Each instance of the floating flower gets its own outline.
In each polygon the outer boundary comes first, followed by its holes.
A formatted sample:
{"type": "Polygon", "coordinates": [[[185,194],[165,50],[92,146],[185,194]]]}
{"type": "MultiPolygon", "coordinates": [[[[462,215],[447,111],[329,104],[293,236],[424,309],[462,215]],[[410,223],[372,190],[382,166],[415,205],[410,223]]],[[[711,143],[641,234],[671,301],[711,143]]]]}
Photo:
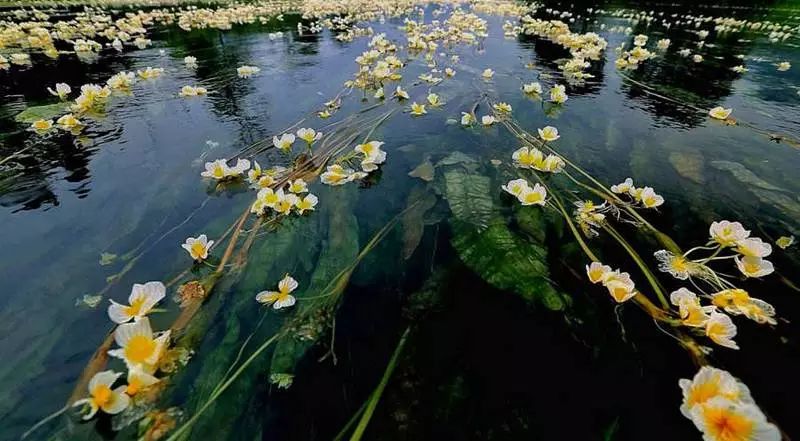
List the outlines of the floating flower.
{"type": "Polygon", "coordinates": [[[724,247],[728,247],[736,245],[740,241],[749,237],[750,231],[745,229],[741,223],[724,220],[717,222],[713,222],[710,226],[709,231],[711,239],[715,242],[724,247]]]}
{"type": "Polygon", "coordinates": [[[737,401],[732,401],[721,397],[717,397],[710,400],[703,406],[696,406],[692,412],[692,419],[696,426],[703,434],[703,439],[709,441],[728,441],[732,440],[753,441],[778,441],[782,438],[780,432],[776,426],[768,422],[762,411],[754,404],[744,403],[737,401]]]}
{"type": "Polygon", "coordinates": [[[385,93],[383,87],[379,87],[373,96],[377,99],[384,99],[385,97],[385,93]]]}
{"type": "Polygon", "coordinates": [[[791,64],[787,61],[785,61],[778,63],[776,66],[778,71],[787,71],[791,68],[791,64]]]}
{"type": "Polygon", "coordinates": [[[263,304],[272,304],[273,308],[277,310],[286,307],[292,307],[296,302],[296,298],[290,294],[299,286],[297,281],[288,274],[278,283],[278,291],[262,291],[256,295],[256,301],[263,304]]]}
{"type": "Polygon", "coordinates": [[[538,149],[534,147],[522,147],[512,153],[512,159],[515,165],[516,166],[522,168],[534,168],[544,162],[544,154],[538,149]]]}
{"type": "Polygon", "coordinates": [[[523,85],[523,92],[527,94],[536,95],[540,95],[542,92],[542,86],[537,82],[533,82],[531,83],[527,83],[523,85]]]}
{"type": "Polygon", "coordinates": [[[679,386],[682,390],[683,400],[680,410],[684,416],[691,419],[694,408],[703,406],[713,399],[719,397],[746,403],[753,403],[749,390],[746,385],[741,382],[726,371],[708,366],[702,366],[692,380],[686,379],[679,380],[679,386]]]}
{"type": "Polygon", "coordinates": [[[461,120],[460,121],[461,125],[465,126],[469,126],[475,123],[476,123],[476,119],[474,115],[471,113],[466,112],[462,112],[461,120]]]}
{"type": "Polygon", "coordinates": [[[681,255],[677,255],[666,250],[660,250],[654,253],[655,258],[659,261],[659,270],[670,274],[674,277],[680,280],[685,280],[694,275],[703,275],[704,272],[701,266],[681,255]]]}
{"type": "Polygon", "coordinates": [[[280,189],[281,195],[279,195],[279,199],[272,208],[279,214],[283,215],[287,215],[291,213],[291,211],[299,200],[298,196],[292,193],[281,194],[283,193],[280,189]]]}
{"type": "Polygon", "coordinates": [[[300,215],[304,214],[305,211],[313,211],[318,203],[318,198],[313,194],[309,194],[302,198],[298,198],[295,203],[295,207],[300,215]]]}
{"type": "Polygon", "coordinates": [[[648,36],[643,34],[640,34],[636,36],[635,35],[633,44],[636,46],[640,47],[645,46],[648,40],[648,36]]]}
{"type": "Polygon", "coordinates": [[[507,184],[500,186],[503,190],[516,197],[518,197],[521,193],[529,188],[528,182],[524,179],[517,179],[509,181],[507,184]]]}
{"type": "Polygon", "coordinates": [[[663,197],[655,193],[654,189],[651,187],[644,187],[638,194],[638,199],[641,203],[643,207],[648,208],[655,208],[663,204],[665,200],[663,197]]]}
{"type": "Polygon", "coordinates": [[[370,172],[376,170],[380,164],[384,163],[386,159],[386,152],[380,149],[384,143],[379,141],[371,141],[369,142],[357,145],[354,149],[355,151],[364,155],[364,157],[361,163],[362,170],[365,172],[370,172]]]}
{"type": "Polygon", "coordinates": [[[540,138],[546,142],[551,142],[556,140],[560,138],[557,128],[551,126],[547,126],[542,129],[537,129],[539,134],[540,138]]]}
{"type": "Polygon", "coordinates": [[[486,68],[482,73],[482,77],[487,80],[491,79],[494,75],[495,72],[491,69],[490,68],[486,68]]]}
{"type": "Polygon", "coordinates": [[[291,182],[288,187],[289,192],[297,194],[302,193],[308,192],[308,188],[307,184],[304,180],[299,178],[291,182]]]}
{"type": "Polygon", "coordinates": [[[608,275],[612,273],[611,267],[603,264],[599,262],[592,262],[591,264],[586,266],[587,275],[591,283],[596,284],[602,282],[606,279],[608,275]]]}
{"type": "Polygon", "coordinates": [[[131,323],[120,324],[115,330],[114,337],[117,344],[120,348],[108,351],[109,355],[122,359],[129,368],[137,366],[148,372],[154,371],[160,358],[169,343],[170,331],[166,331],[157,337],[155,337],[148,318],[144,317],[131,323]]]}
{"type": "Polygon", "coordinates": [[[656,45],[657,49],[661,50],[665,50],[668,49],[671,44],[671,40],[667,38],[663,39],[658,40],[656,45]]]}
{"type": "MultiPolygon", "coordinates": [[[[285,133],[278,137],[273,135],[273,145],[277,148],[287,153],[291,148],[296,139],[295,135],[290,133],[285,133]]],[[[300,129],[303,130],[314,130],[312,129],[300,129]]]]}
{"type": "Polygon", "coordinates": [[[705,334],[715,343],[721,346],[738,350],[738,346],[733,340],[737,333],[737,329],[732,320],[728,315],[713,311],[711,311],[710,318],[706,321],[705,328],[705,334]]]}
{"type": "Polygon", "coordinates": [[[297,130],[297,137],[307,142],[309,146],[322,137],[322,132],[317,132],[311,128],[302,128],[297,130]]]}
{"type": "Polygon", "coordinates": [[[726,109],[720,106],[712,108],[709,112],[709,116],[715,119],[722,120],[726,120],[732,112],[732,109],[726,109]]]}
{"type": "Polygon", "coordinates": [[[705,59],[701,56],[703,55],[696,54],[692,56],[692,58],[693,62],[698,63],[702,62],[705,59]]]}
{"type": "Polygon", "coordinates": [[[730,69],[733,71],[737,73],[744,73],[748,71],[750,69],[748,69],[743,65],[737,65],[730,69]]]}
{"type": "Polygon", "coordinates": [[[750,297],[746,290],[740,289],[726,289],[712,295],[712,303],[726,312],[733,315],[744,315],[748,318],[761,324],[768,323],[773,325],[778,324],[774,318],[775,314],[775,310],[773,306],[762,300],[750,297]]]}
{"type": "Polygon", "coordinates": [[[129,305],[122,305],[110,299],[111,304],[108,309],[108,317],[115,323],[120,324],[145,317],[151,311],[153,307],[165,297],[166,292],[166,288],[163,283],[156,281],[152,281],[144,284],[134,284],[129,295],[128,300],[129,305]]]}
{"type": "Polygon", "coordinates": [[[82,122],[71,113],[68,113],[58,118],[56,122],[63,130],[70,131],[76,131],[83,126],[82,122]]]}
{"type": "Polygon", "coordinates": [[[448,77],[453,77],[456,73],[457,72],[453,69],[449,67],[448,67],[443,71],[445,71],[445,75],[448,77]]]}
{"type": "Polygon", "coordinates": [[[714,306],[701,306],[700,301],[697,295],[685,288],[681,288],[670,294],[670,302],[679,308],[679,315],[682,320],[682,325],[693,327],[705,327],[708,321],[711,317],[710,314],[715,310],[714,306]]]}
{"type": "Polygon", "coordinates": [[[437,107],[442,105],[441,99],[440,99],[439,95],[438,95],[434,93],[429,93],[427,96],[427,102],[433,107],[437,107]]]}
{"type": "Polygon", "coordinates": [[[250,66],[244,65],[237,68],[237,75],[241,78],[245,79],[257,74],[260,72],[260,68],[254,66],[250,66]]]}
{"type": "Polygon", "coordinates": [[[612,186],[610,188],[613,193],[620,194],[626,194],[635,188],[632,178],[626,178],[623,182],[612,186]]]}
{"type": "Polygon", "coordinates": [[[260,164],[256,161],[253,162],[253,167],[249,170],[247,175],[247,179],[250,184],[256,185],[259,181],[263,174],[260,164]]]}
{"type": "Polygon", "coordinates": [[[51,120],[40,119],[31,124],[31,129],[39,133],[43,133],[49,130],[53,127],[53,121],[51,120]]]}
{"type": "Polygon", "coordinates": [[[533,188],[528,187],[528,188],[523,189],[519,195],[517,195],[518,200],[522,203],[523,206],[536,205],[544,206],[546,202],[546,198],[547,194],[546,190],[543,186],[538,183],[536,183],[533,188]]]}
{"type": "Polygon", "coordinates": [[[368,174],[365,172],[356,172],[349,168],[345,168],[338,164],[327,166],[327,170],[320,177],[322,183],[334,186],[342,185],[357,179],[361,179],[368,174]]]}
{"type": "Polygon", "coordinates": [[[68,96],[71,92],[71,88],[68,84],[64,83],[57,83],[55,86],[55,91],[51,88],[47,88],[48,92],[53,95],[58,97],[60,100],[65,101],[68,96]]]}
{"type": "Polygon", "coordinates": [[[776,240],[776,244],[779,248],[784,249],[785,249],[791,246],[795,243],[795,237],[793,236],[781,236],[776,240]]]}
{"type": "Polygon", "coordinates": [[[603,284],[607,289],[614,300],[618,303],[622,303],[634,297],[637,293],[635,290],[635,285],[630,276],[627,272],[620,272],[619,269],[606,274],[602,281],[603,284]]]}
{"type": "Polygon", "coordinates": [[[565,86],[561,85],[554,85],[550,91],[550,101],[558,104],[562,104],[568,100],[568,97],[565,91],[565,86]]]}
{"type": "Polygon", "coordinates": [[[159,379],[143,370],[140,366],[134,366],[129,369],[127,377],[127,385],[125,388],[125,392],[128,396],[132,396],[152,386],[160,381],[159,379]]]}
{"type": "Polygon", "coordinates": [[[193,56],[185,56],[183,60],[185,64],[188,68],[196,68],[197,66],[197,58],[193,56]]]}
{"type": "Polygon", "coordinates": [[[187,85],[182,87],[179,93],[180,97],[190,97],[203,96],[207,94],[207,89],[203,87],[198,87],[187,85]]]}
{"type": "Polygon", "coordinates": [[[754,278],[759,278],[770,274],[775,271],[773,264],[767,260],[759,257],[749,256],[744,256],[740,258],[737,255],[734,259],[740,272],[747,277],[754,278]]]}
{"type": "Polygon", "coordinates": [[[490,126],[494,124],[496,122],[496,118],[494,116],[490,115],[486,115],[482,116],[481,121],[482,125],[486,126],[490,126]]]}
{"type": "Polygon", "coordinates": [[[107,86],[115,90],[122,91],[127,91],[132,88],[135,82],[135,77],[133,72],[119,72],[110,78],[106,81],[107,86]]]}
{"type": "Polygon", "coordinates": [[[419,104],[415,102],[414,101],[411,105],[411,115],[418,116],[420,116],[426,114],[427,112],[424,104],[419,104]]]}
{"type": "Polygon", "coordinates": [[[89,411],[81,418],[84,420],[89,420],[100,410],[108,414],[118,414],[127,408],[130,402],[129,397],[124,393],[125,385],[112,390],[111,387],[122,374],[110,370],[97,372],[89,382],[88,388],[90,397],[76,401],[72,406],[88,405],[89,411]]]}
{"type": "Polygon", "coordinates": [[[157,68],[147,67],[143,70],[137,70],[137,74],[140,78],[145,80],[157,78],[161,76],[164,70],[163,68],[157,68]]]}
{"type": "Polygon", "coordinates": [[[495,110],[502,113],[511,113],[512,111],[512,107],[509,103],[501,102],[493,105],[494,110],[495,110]]]}
{"type": "Polygon", "coordinates": [[[772,248],[770,244],[765,242],[762,239],[755,237],[743,239],[736,243],[735,251],[744,256],[759,257],[761,258],[769,256],[772,252],[772,248]]]}
{"type": "Polygon", "coordinates": [[[212,239],[210,242],[205,234],[202,234],[196,238],[189,237],[184,241],[186,242],[180,246],[185,249],[195,261],[202,261],[207,259],[209,251],[215,242],[212,239]]]}
{"type": "Polygon", "coordinates": [[[409,94],[398,85],[395,90],[393,94],[393,97],[397,98],[398,100],[409,99],[409,94]]]}

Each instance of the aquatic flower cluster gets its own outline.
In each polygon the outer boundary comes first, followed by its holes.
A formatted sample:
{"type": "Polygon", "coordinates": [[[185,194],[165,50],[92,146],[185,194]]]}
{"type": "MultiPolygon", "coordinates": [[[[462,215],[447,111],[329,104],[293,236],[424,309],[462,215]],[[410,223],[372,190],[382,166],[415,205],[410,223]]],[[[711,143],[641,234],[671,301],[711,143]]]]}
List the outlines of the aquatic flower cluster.
{"type": "Polygon", "coordinates": [[[526,35],[533,35],[547,39],[568,49],[572,58],[564,63],[560,67],[568,81],[579,82],[594,76],[584,71],[590,67],[589,60],[594,61],[599,60],[607,46],[607,41],[595,33],[591,32],[581,34],[572,32],[567,24],[559,20],[543,20],[529,15],[521,17],[521,32],[526,35]]]}
{"type": "Polygon", "coordinates": [[[108,351],[109,355],[123,361],[127,369],[126,384],[111,389],[123,374],[110,370],[102,371],[95,374],[88,383],[88,397],[74,401],[73,406],[83,408],[83,420],[91,419],[100,411],[112,415],[121,413],[131,405],[137,395],[161,381],[155,374],[160,370],[160,363],[168,349],[170,341],[170,330],[154,334],[147,315],[154,311],[154,307],[165,298],[166,288],[162,282],[153,281],[143,284],[134,284],[128,299],[128,305],[123,305],[112,300],[108,310],[108,316],[116,325],[113,336],[118,348],[108,351]]]}

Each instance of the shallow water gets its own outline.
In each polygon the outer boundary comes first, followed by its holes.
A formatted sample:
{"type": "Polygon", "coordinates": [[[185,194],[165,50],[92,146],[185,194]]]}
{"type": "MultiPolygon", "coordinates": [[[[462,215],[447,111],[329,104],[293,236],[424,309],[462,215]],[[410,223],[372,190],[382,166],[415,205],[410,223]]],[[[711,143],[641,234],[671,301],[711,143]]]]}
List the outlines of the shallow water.
{"type": "MultiPolygon", "coordinates": [[[[290,220],[255,241],[243,272],[223,279],[201,311],[192,360],[175,378],[164,401],[192,415],[222,377],[248,334],[255,332],[251,349],[292,317],[292,311],[275,313],[252,300],[257,291],[271,289],[287,271],[300,282],[298,307],[324,287],[385,224],[423,194],[427,210],[406,215],[354,270],[335,315],[335,329],[310,348],[279,346],[278,357],[261,356],[196,424],[191,439],[332,439],[360,407],[379,380],[401,334],[409,325],[414,329],[366,433],[367,439],[701,439],[694,426],[680,414],[679,378],[691,378],[697,369],[684,350],[634,305],[617,306],[583,277],[586,259],[552,211],[534,215],[518,209],[499,189],[510,177],[507,165],[518,143],[503,127],[464,129],[455,121],[485,94],[512,105],[514,117],[529,131],[551,124],[560,130],[559,151],[602,181],[615,184],[627,177],[655,188],[667,203],[646,218],[686,248],[705,243],[712,220],[738,220],[764,239],[800,233],[800,149],[743,125],[729,126],[680,105],[733,107],[735,118],[766,132],[800,138],[800,53],[797,36],[776,45],[757,35],[709,36],[704,63],[695,63],[675,53],[697,37],[682,30],[635,25],[631,36],[608,29],[631,24],[617,17],[590,14],[591,20],[571,24],[572,31],[597,31],[610,43],[585,86],[568,86],[569,100],[560,108],[524,96],[521,83],[537,80],[548,86],[561,81],[555,61],[568,55],[558,45],[531,37],[503,38],[501,17],[487,17],[490,35],[479,47],[461,47],[455,76],[434,87],[446,104],[417,119],[397,111],[371,137],[385,142],[388,161],[365,182],[338,187],[310,184],[321,203],[312,215],[290,220]],[[476,241],[476,261],[463,258],[473,238],[463,219],[448,205],[448,176],[464,172],[490,180],[493,219],[500,219],[514,237],[535,243],[558,299],[540,300],[503,289],[481,270],[488,244],[476,241]],[[613,49],[639,33],[673,40],[670,53],[623,74],[677,100],[678,104],[646,93],[615,69],[613,49]],[[294,384],[284,391],[269,383],[269,373],[294,371],[294,384]],[[426,160],[436,165],[432,183],[407,175],[426,160]],[[478,78],[486,66],[497,71],[491,83],[478,78]],[[772,64],[786,60],[796,67],[779,73],[772,64]],[[731,72],[745,53],[746,75],[731,72]],[[430,305],[418,299],[420,291],[431,296],[430,305]],[[328,351],[333,340],[336,364],[328,351]]],[[[354,59],[366,49],[367,38],[339,43],[332,33],[297,35],[295,15],[282,22],[237,26],[229,31],[155,28],[152,48],[104,55],[95,63],[84,63],[69,55],[56,61],[36,58],[28,70],[0,71],[0,159],[31,145],[25,153],[0,166],[0,282],[0,423],[3,439],[15,439],[39,419],[63,406],[84,366],[111,328],[105,311],[108,300],[126,301],[132,283],[172,279],[192,264],[180,245],[187,236],[219,237],[251,202],[254,194],[243,186],[220,190],[200,177],[204,162],[228,156],[305,118],[304,126],[321,128],[375,103],[354,91],[330,121],[312,116],[356,70],[354,59]],[[56,102],[44,88],[56,82],[102,83],[115,72],[163,66],[164,76],[135,84],[132,97],[112,98],[105,114],[78,136],[36,137],[13,119],[25,107],[56,102]],[[176,94],[186,84],[204,85],[209,96],[186,100],[176,94]],[[237,79],[234,68],[243,64],[261,67],[259,76],[237,79]],[[80,299],[103,292],[100,307],[85,306],[80,299]],[[195,55],[199,66],[191,71],[182,60],[195,55]],[[274,40],[267,32],[286,31],[274,40]]],[[[775,249],[773,260],[779,273],[745,285],[778,310],[779,324],[773,328],[737,319],[739,351],[715,349],[709,360],[745,381],[762,409],[790,436],[800,434],[794,397],[799,366],[797,248],[775,249]]],[[[65,429],[60,421],[36,433],[40,438],[87,439],[113,436],[108,417],[65,429]]],[[[714,9],[709,13],[780,21],[797,27],[799,11],[782,4],[767,8],[714,9]]],[[[423,100],[430,86],[411,82],[428,68],[417,58],[404,71],[403,85],[416,101],[423,100]]],[[[165,329],[180,311],[170,288],[164,311],[151,317],[155,329],[165,329]]],[[[627,255],[604,237],[592,239],[606,261],[622,265],[627,255]]],[[[644,259],[654,266],[655,241],[631,228],[629,233],[644,259]]],[[[372,27],[402,42],[398,18],[372,27]]],[[[273,149],[256,157],[262,165],[287,164],[287,158],[273,149]]],[[[669,292],[682,285],[661,273],[669,292]]],[[[372,115],[403,106],[390,101],[372,115]]],[[[191,270],[197,277],[210,271],[201,264],[191,270]]],[[[130,428],[117,439],[133,438],[130,428]]]]}

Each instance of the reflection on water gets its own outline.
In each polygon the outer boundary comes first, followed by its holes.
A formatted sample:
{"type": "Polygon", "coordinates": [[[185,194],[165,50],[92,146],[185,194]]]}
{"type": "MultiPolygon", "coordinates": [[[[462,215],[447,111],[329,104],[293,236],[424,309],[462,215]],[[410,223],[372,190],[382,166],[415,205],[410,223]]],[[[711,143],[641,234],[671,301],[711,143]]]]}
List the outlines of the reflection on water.
{"type": "MultiPolygon", "coordinates": [[[[229,156],[288,127],[335,94],[356,68],[352,60],[366,48],[364,39],[344,43],[327,31],[319,35],[297,35],[298,16],[287,16],[283,22],[235,27],[232,31],[158,29],[152,36],[156,46],[83,63],[70,56],[54,61],[39,58],[23,72],[0,72],[0,253],[0,278],[6,285],[0,303],[0,415],[3,431],[15,437],[42,416],[60,407],[84,365],[108,330],[104,309],[109,298],[125,299],[130,284],[171,277],[188,265],[180,244],[186,236],[220,236],[253,195],[242,186],[221,192],[198,178],[205,161],[229,156]],[[55,83],[101,83],[115,73],[149,66],[165,68],[162,78],[136,83],[133,97],[117,97],[82,135],[35,136],[13,118],[26,107],[55,102],[45,89],[55,83]],[[178,99],[178,90],[186,84],[208,87],[210,94],[203,99],[178,99]],[[259,65],[261,74],[247,81],[236,78],[236,66],[259,65]],[[91,308],[79,300],[103,292],[102,306],[91,308]],[[191,54],[199,65],[189,70],[182,60],[191,54]]],[[[562,109],[523,96],[518,89],[526,81],[554,84],[561,76],[556,63],[569,55],[560,45],[534,38],[502,39],[502,18],[490,18],[490,36],[481,49],[464,49],[458,74],[440,90],[446,105],[415,121],[401,113],[378,131],[392,159],[356,189],[320,194],[353,210],[344,221],[329,207],[254,251],[255,266],[239,285],[225,287],[209,329],[176,389],[177,404],[198,405],[187,391],[211,392],[203,381],[220,377],[230,351],[250,332],[262,313],[251,304],[257,278],[292,272],[310,279],[323,259],[339,256],[328,248],[340,235],[362,245],[403,207],[422,182],[407,175],[420,164],[446,162],[456,150],[479,160],[483,173],[500,175],[487,160],[507,162],[517,140],[496,128],[470,132],[451,122],[479,98],[473,74],[492,66],[497,78],[485,87],[513,106],[515,115],[529,131],[550,124],[558,126],[565,154],[605,181],[618,182],[629,176],[656,188],[668,201],[653,222],[682,243],[703,243],[711,220],[737,219],[768,237],[800,233],[800,161],[797,148],[741,126],[729,127],[687,107],[733,106],[736,118],[771,132],[800,136],[800,97],[792,87],[800,84],[798,69],[778,73],[772,63],[785,59],[800,67],[797,44],[774,45],[755,34],[709,35],[702,64],[676,52],[682,47],[696,48],[697,34],[585,11],[572,30],[600,33],[610,42],[604,59],[592,64],[588,82],[566,88],[571,100],[562,109]],[[614,67],[614,49],[640,33],[673,41],[668,53],[622,75],[614,67]],[[730,68],[745,63],[751,70],[744,76],[730,68]],[[632,27],[632,34],[608,31],[615,26],[632,27]]],[[[407,238],[391,235],[353,275],[337,329],[340,365],[319,365],[326,351],[316,347],[296,369],[297,384],[287,392],[270,387],[264,372],[254,372],[194,435],[217,429],[217,439],[255,439],[263,425],[280,439],[331,439],[359,407],[380,376],[403,324],[399,293],[418,292],[432,271],[447,288],[435,319],[422,323],[416,333],[424,336],[395,376],[399,385],[385,399],[387,410],[371,426],[386,439],[521,439],[535,434],[542,439],[649,439],[693,439],[697,432],[677,413],[677,379],[693,369],[684,354],[644,317],[629,310],[614,310],[575,281],[576,249],[555,226],[543,236],[554,285],[575,297],[566,316],[533,309],[478,278],[451,245],[458,232],[441,203],[428,213],[412,260],[396,258],[407,238]]],[[[721,352],[718,360],[735,367],[788,434],[800,430],[793,417],[794,401],[782,393],[786,384],[796,387],[798,326],[783,322],[774,332],[742,326],[740,344],[748,347],[749,361],[721,352]]],[[[791,319],[797,290],[779,281],[763,283],[777,309],[791,319]]],[[[409,59],[408,86],[419,101],[428,86],[411,83],[426,67],[409,59]]],[[[781,9],[734,9],[739,19],[760,19],[781,9]]],[[[774,263],[787,278],[799,268],[794,256],[787,254],[774,263]]],[[[377,31],[397,37],[399,20],[373,24],[377,31]]],[[[346,100],[342,112],[359,111],[358,96],[346,100]]],[[[257,159],[269,164],[285,160],[273,151],[257,159]]]]}

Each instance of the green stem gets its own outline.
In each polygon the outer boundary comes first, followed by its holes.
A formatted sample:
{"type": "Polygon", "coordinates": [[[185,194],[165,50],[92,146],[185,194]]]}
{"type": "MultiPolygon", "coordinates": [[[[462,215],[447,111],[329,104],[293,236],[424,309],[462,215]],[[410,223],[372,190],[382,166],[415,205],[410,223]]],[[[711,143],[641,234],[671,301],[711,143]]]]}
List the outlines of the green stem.
{"type": "Polygon", "coordinates": [[[383,393],[391,375],[397,364],[400,355],[406,343],[410,330],[409,326],[404,332],[393,353],[391,358],[378,385],[372,393],[368,401],[363,414],[359,422],[349,441],[359,441],[362,437],[365,431],[383,393]]]}
{"type": "Polygon", "coordinates": [[[637,264],[645,276],[661,302],[663,308],[669,309],[670,305],[657,279],[638,254],[610,224],[606,223],[603,228],[613,237],[615,238],[637,264]]]}

